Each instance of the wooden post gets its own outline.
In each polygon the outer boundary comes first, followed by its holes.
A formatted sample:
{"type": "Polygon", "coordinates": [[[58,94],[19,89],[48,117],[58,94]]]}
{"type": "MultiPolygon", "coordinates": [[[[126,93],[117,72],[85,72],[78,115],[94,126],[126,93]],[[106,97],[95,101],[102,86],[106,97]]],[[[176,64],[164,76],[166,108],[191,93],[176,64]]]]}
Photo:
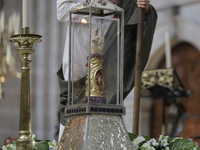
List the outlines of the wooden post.
{"type": "Polygon", "coordinates": [[[142,46],[143,35],[144,23],[144,10],[143,8],[139,8],[138,17],[138,21],[137,38],[136,56],[135,74],[135,80],[134,97],[133,114],[133,127],[132,132],[137,135],[138,135],[139,131],[139,127],[140,109],[140,95],[141,83],[142,65],[142,55],[143,51],[142,46]]]}

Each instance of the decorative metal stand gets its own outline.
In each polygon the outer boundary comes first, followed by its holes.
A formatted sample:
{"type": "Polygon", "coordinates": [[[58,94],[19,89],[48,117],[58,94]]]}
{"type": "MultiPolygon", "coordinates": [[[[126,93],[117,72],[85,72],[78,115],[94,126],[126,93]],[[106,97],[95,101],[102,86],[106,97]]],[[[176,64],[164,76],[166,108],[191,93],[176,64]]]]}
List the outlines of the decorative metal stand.
{"type": "Polygon", "coordinates": [[[189,92],[185,90],[185,89],[175,70],[176,69],[170,68],[172,69],[163,69],[151,70],[143,71],[142,75],[142,79],[141,94],[146,90],[148,89],[151,93],[151,97],[155,98],[153,99],[162,98],[163,100],[163,110],[162,114],[163,118],[162,123],[162,133],[164,136],[166,132],[165,129],[165,121],[166,123],[165,114],[165,109],[166,103],[169,98],[185,97],[189,96],[189,92]]]}
{"type": "MultiPolygon", "coordinates": [[[[68,102],[65,108],[65,116],[67,116],[67,120],[64,131],[57,150],[66,150],[70,149],[83,150],[93,150],[104,149],[108,150],[113,149],[125,149],[129,150],[134,149],[123,121],[122,115],[125,115],[125,108],[123,105],[123,75],[124,29],[124,10],[107,0],[87,0],[82,4],[70,11],[69,18],[70,18],[69,31],[70,36],[69,53],[68,91],[68,102]],[[73,103],[74,100],[78,99],[75,94],[75,89],[73,92],[73,84],[76,80],[73,79],[74,71],[73,67],[76,62],[72,61],[74,60],[72,50],[78,50],[74,47],[81,41],[73,38],[77,36],[75,31],[79,26],[75,26],[75,22],[78,25],[78,20],[85,18],[89,22],[84,25],[86,33],[83,38],[89,38],[89,45],[80,49],[83,51],[87,51],[86,58],[88,55],[88,61],[87,76],[86,88],[85,92],[84,99],[81,98],[82,104],[78,105],[73,103]],[[117,41],[112,43],[112,46],[117,53],[112,55],[117,58],[113,59],[116,63],[113,67],[115,72],[108,70],[114,74],[111,76],[107,76],[110,79],[116,79],[113,87],[116,91],[110,99],[112,98],[116,101],[116,105],[106,104],[110,102],[104,94],[114,89],[104,89],[104,80],[107,78],[102,64],[103,58],[101,55],[102,50],[107,51],[106,47],[104,48],[104,38],[102,38],[107,31],[106,26],[111,25],[113,29],[112,32],[117,41]],[[79,18],[72,18],[72,14],[78,14],[79,18]],[[117,15],[119,18],[106,17],[110,15],[117,15]],[[100,30],[101,35],[98,34],[98,30],[100,30]],[[94,30],[94,36],[91,35],[94,30]]],[[[106,88],[106,84],[113,84],[113,82],[105,83],[106,88]]],[[[81,62],[85,65],[85,60],[81,62]]],[[[108,37],[107,41],[112,40],[108,37]]]]}
{"type": "Polygon", "coordinates": [[[103,148],[104,149],[133,149],[133,147],[128,134],[124,123],[121,115],[125,115],[125,107],[117,105],[99,104],[94,104],[87,104],[75,105],[70,107],[66,107],[65,115],[69,117],[68,118],[58,149],[59,150],[73,149],[88,150],[95,150],[103,148]]]}
{"type": "Polygon", "coordinates": [[[18,150],[33,150],[35,144],[33,139],[32,138],[31,125],[31,121],[30,102],[30,64],[31,60],[29,60],[29,55],[33,53],[34,53],[35,50],[33,48],[33,43],[41,42],[41,37],[40,35],[30,34],[30,29],[28,28],[23,28],[23,34],[15,35],[14,34],[11,38],[11,42],[18,43],[19,45],[17,52],[23,56],[23,57],[21,61],[21,95],[20,114],[20,125],[19,134],[20,136],[16,143],[17,147],[18,150]]]}

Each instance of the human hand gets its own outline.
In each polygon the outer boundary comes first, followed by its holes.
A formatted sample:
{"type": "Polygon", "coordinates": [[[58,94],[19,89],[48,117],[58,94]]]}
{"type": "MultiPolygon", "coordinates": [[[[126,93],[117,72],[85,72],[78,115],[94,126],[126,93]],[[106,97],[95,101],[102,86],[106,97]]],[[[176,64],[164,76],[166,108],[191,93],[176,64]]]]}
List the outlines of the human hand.
{"type": "Polygon", "coordinates": [[[138,7],[143,8],[145,9],[145,13],[148,15],[150,11],[150,0],[137,0],[137,3],[138,7]]]}
{"type": "Polygon", "coordinates": [[[105,40],[104,37],[101,37],[101,41],[99,44],[99,39],[100,39],[98,35],[98,28],[96,28],[94,32],[94,34],[91,41],[91,52],[94,53],[100,54],[102,51],[104,47],[105,40]]]}
{"type": "Polygon", "coordinates": [[[117,0],[108,0],[114,4],[117,4],[117,0]]]}

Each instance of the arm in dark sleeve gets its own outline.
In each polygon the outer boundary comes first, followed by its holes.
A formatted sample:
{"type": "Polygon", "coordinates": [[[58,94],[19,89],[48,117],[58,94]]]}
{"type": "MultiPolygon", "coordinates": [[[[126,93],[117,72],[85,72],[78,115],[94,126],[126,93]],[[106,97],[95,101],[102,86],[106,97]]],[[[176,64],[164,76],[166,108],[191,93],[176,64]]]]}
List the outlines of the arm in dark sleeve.
{"type": "Polygon", "coordinates": [[[153,6],[150,5],[150,13],[147,17],[147,19],[145,25],[143,36],[143,52],[142,56],[143,54],[142,65],[143,69],[144,69],[147,63],[151,49],[152,44],[153,40],[154,33],[156,25],[157,19],[157,14],[153,6]]]}
{"type": "MultiPolygon", "coordinates": [[[[124,47],[124,98],[127,96],[134,86],[135,72],[135,62],[136,52],[137,32],[138,12],[138,8],[135,3],[133,6],[134,11],[133,11],[131,16],[126,16],[124,17],[129,17],[129,19],[126,24],[124,30],[125,28],[124,47]]],[[[157,14],[155,10],[151,5],[150,8],[150,14],[147,16],[146,17],[143,35],[143,39],[142,43],[143,48],[142,59],[142,69],[143,71],[147,63],[151,49],[154,33],[157,20],[157,14]]],[[[128,10],[131,11],[131,10],[132,9],[128,10]]]]}

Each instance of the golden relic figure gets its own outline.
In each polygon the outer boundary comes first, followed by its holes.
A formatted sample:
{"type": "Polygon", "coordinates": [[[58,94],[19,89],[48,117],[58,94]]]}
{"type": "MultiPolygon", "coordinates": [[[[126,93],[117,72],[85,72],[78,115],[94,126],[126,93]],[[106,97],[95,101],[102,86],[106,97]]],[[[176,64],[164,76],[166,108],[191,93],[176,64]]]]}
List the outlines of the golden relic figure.
{"type": "MultiPolygon", "coordinates": [[[[106,98],[105,100],[103,92],[104,86],[104,78],[103,67],[102,63],[103,57],[101,54],[102,50],[103,50],[105,41],[104,37],[101,37],[101,41],[99,44],[99,39],[98,33],[99,29],[97,28],[96,28],[93,35],[91,43],[91,60],[90,64],[91,64],[90,72],[90,77],[91,81],[90,86],[90,102],[93,103],[106,103],[106,98]]],[[[88,76],[87,79],[86,83],[87,87],[85,89],[85,96],[86,96],[83,101],[85,103],[87,103],[88,93],[88,76]]],[[[88,67],[88,64],[85,65],[88,67]]],[[[87,73],[89,72],[88,70],[87,73]]]]}

